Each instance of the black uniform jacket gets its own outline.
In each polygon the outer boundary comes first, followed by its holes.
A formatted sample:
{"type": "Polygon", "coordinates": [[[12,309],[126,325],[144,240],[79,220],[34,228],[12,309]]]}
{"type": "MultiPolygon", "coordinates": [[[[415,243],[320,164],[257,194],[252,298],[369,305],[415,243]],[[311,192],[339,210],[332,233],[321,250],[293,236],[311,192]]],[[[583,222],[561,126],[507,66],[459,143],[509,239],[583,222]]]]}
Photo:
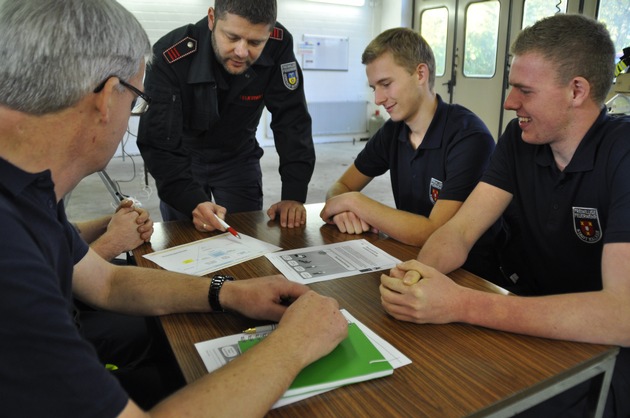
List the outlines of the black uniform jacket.
{"type": "Polygon", "coordinates": [[[154,59],[147,67],[144,84],[146,92],[152,100],[148,111],[141,117],[138,136],[138,145],[148,170],[156,180],[160,198],[183,213],[190,213],[199,203],[210,200],[200,184],[193,180],[190,169],[190,157],[193,153],[220,171],[222,166],[237,165],[245,159],[260,158],[263,154],[255,135],[263,109],[267,107],[271,113],[275,145],[280,158],[279,170],[282,182],[282,200],[305,201],[309,182],[314,168],[315,158],[311,129],[311,119],[307,109],[302,80],[302,73],[294,55],[292,35],[278,22],[259,59],[242,75],[226,77],[215,59],[207,17],[200,21],[177,29],[164,36],[153,47],[154,59]]]}

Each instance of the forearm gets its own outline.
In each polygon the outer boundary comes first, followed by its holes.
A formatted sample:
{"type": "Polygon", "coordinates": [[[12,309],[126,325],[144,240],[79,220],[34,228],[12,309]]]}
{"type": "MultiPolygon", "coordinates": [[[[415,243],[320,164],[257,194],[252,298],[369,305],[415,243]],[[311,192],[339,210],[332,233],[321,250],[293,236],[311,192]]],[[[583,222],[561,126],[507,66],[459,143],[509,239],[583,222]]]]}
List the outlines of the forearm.
{"type": "MultiPolygon", "coordinates": [[[[333,215],[345,211],[352,212],[359,218],[371,226],[386,234],[392,238],[409,245],[421,246],[438,226],[433,221],[426,217],[390,207],[370,198],[359,192],[345,193],[341,193],[346,195],[335,201],[335,206],[330,209],[335,212],[330,214],[333,215]]],[[[343,185],[340,184],[337,190],[343,189],[343,185]]]]}
{"type": "Polygon", "coordinates": [[[326,200],[339,195],[350,192],[351,190],[344,184],[338,181],[331,186],[327,192],[326,196],[326,200]]]}
{"type": "Polygon", "coordinates": [[[431,266],[443,273],[448,273],[460,267],[464,264],[467,258],[471,245],[466,244],[452,224],[447,223],[433,233],[427,240],[425,244],[421,249],[417,257],[418,261],[431,266]]]}
{"type": "Polygon", "coordinates": [[[83,240],[90,244],[92,243],[106,231],[107,226],[111,219],[111,214],[100,218],[86,221],[75,222],[74,224],[83,240]]]}
{"type": "Polygon", "coordinates": [[[287,101],[280,108],[276,107],[278,98],[270,98],[275,111],[272,111],[273,119],[272,126],[276,148],[279,158],[279,172],[282,184],[281,193],[281,200],[291,200],[305,203],[307,195],[308,188],[315,166],[316,157],[311,132],[311,120],[303,100],[294,101],[294,98],[287,97],[287,101]]]}
{"type": "Polygon", "coordinates": [[[291,200],[304,203],[307,197],[308,187],[314,170],[315,162],[315,155],[311,137],[304,137],[303,143],[299,145],[291,144],[291,150],[278,149],[280,156],[280,164],[279,171],[282,183],[281,196],[281,200],[291,200]]]}
{"type": "Polygon", "coordinates": [[[125,251],[125,249],[123,249],[118,246],[116,241],[112,241],[110,236],[106,235],[102,235],[90,244],[90,248],[94,250],[97,254],[107,261],[110,261],[125,251]]]}
{"type": "Polygon", "coordinates": [[[416,246],[422,246],[437,227],[429,218],[416,214],[393,208],[376,201],[369,198],[364,198],[361,203],[356,205],[355,213],[368,224],[386,234],[390,237],[405,244],[416,246]]]}
{"type": "Polygon", "coordinates": [[[630,323],[627,319],[630,315],[630,308],[620,295],[605,291],[588,292],[536,297],[507,296],[466,289],[467,294],[462,305],[460,321],[472,324],[500,330],[548,338],[625,346],[630,346],[630,323]]]}
{"type": "Polygon", "coordinates": [[[291,180],[289,181],[282,181],[281,200],[297,201],[295,202],[305,203],[307,198],[308,190],[308,181],[300,181],[291,180]]]}
{"type": "Polygon", "coordinates": [[[210,279],[206,277],[196,277],[155,269],[124,266],[126,267],[115,267],[106,295],[102,302],[105,306],[101,307],[117,312],[135,315],[153,316],[184,312],[209,312],[208,294],[210,285],[210,279]]]}
{"type": "Polygon", "coordinates": [[[293,347],[291,335],[282,335],[279,328],[262,342],[222,368],[188,386],[160,403],[150,412],[152,416],[182,416],[261,417],[265,415],[278,398],[282,396],[301,369],[306,365],[300,354],[302,350],[298,347],[293,347]]]}

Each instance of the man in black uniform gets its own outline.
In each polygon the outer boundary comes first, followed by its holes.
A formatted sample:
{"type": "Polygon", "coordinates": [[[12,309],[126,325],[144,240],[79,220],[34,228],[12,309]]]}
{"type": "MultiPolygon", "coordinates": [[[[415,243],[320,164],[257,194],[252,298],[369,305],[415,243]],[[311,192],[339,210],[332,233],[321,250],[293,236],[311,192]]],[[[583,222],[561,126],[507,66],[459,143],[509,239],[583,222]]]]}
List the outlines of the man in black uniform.
{"type": "Polygon", "coordinates": [[[263,151],[256,139],[255,134],[264,106],[271,112],[275,144],[280,157],[279,170],[282,182],[282,200],[272,205],[267,212],[272,220],[278,215],[282,226],[292,227],[304,224],[306,213],[303,206],[315,161],[311,130],[311,119],[307,109],[302,82],[302,73],[294,55],[292,37],[283,26],[276,23],[276,0],[215,0],[215,7],[209,9],[207,19],[176,29],[159,40],[153,47],[155,59],[146,71],[145,90],[152,99],[151,106],[140,122],[138,145],[148,169],[156,180],[164,220],[191,219],[198,230],[223,229],[214,214],[223,218],[226,212],[262,210],[262,176],[260,161],[263,151]]]}

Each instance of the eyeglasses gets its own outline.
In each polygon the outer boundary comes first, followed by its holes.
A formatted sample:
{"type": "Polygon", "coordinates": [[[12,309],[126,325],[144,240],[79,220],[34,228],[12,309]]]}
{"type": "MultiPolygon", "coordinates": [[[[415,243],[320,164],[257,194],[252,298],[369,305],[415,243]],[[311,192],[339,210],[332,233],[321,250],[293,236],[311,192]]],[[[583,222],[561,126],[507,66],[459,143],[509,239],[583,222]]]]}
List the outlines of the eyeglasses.
{"type": "MultiPolygon", "coordinates": [[[[151,102],[151,98],[141,91],[132,85],[118,77],[120,84],[126,88],[130,90],[138,96],[134,98],[131,104],[131,115],[141,115],[147,111],[151,102]]],[[[116,77],[118,76],[112,75],[108,77],[95,88],[93,92],[96,93],[100,92],[104,87],[105,83],[112,77],[116,77]]]]}

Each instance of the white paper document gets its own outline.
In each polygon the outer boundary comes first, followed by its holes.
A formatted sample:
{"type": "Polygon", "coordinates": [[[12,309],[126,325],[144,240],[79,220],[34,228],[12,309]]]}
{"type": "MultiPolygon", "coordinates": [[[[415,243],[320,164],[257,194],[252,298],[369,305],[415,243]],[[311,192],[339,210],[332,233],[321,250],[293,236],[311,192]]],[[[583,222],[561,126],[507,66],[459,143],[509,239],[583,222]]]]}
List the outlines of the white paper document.
{"type": "Polygon", "coordinates": [[[325,245],[278,252],[266,255],[276,268],[290,280],[301,283],[307,284],[350,276],[368,272],[390,269],[401,261],[363,239],[325,245]]]}
{"type": "Polygon", "coordinates": [[[276,246],[240,233],[241,240],[228,233],[215,236],[144,255],[143,256],[166,270],[198,276],[202,276],[281,249],[276,246]]]}
{"type": "MultiPolygon", "coordinates": [[[[202,342],[196,343],[195,346],[208,372],[211,372],[223,366],[236,358],[241,354],[238,343],[239,341],[258,338],[266,336],[268,332],[264,333],[250,334],[243,333],[231,335],[202,342]]],[[[349,323],[355,323],[363,332],[376,348],[391,365],[395,369],[411,363],[410,359],[355,318],[347,310],[343,309],[341,311],[349,323]]],[[[332,389],[310,392],[294,396],[280,398],[272,407],[275,408],[299,401],[306,398],[320,394],[332,389]]]]}

